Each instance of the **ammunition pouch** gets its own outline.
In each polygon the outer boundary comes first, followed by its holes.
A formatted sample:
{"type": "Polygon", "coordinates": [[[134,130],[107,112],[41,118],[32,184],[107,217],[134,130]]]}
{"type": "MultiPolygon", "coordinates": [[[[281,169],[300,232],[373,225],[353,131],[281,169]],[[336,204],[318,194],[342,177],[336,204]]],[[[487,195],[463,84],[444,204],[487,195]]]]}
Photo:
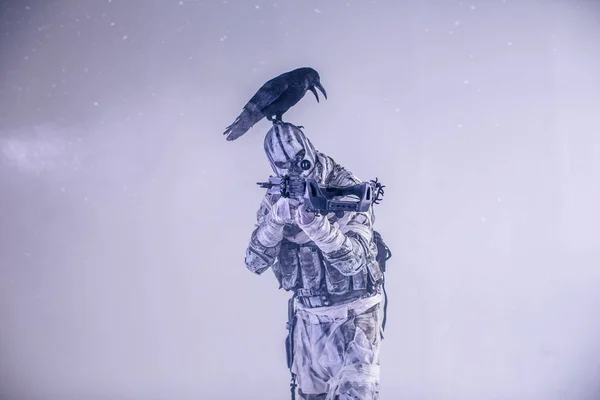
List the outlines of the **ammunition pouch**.
{"type": "Polygon", "coordinates": [[[273,270],[282,288],[287,291],[292,290],[300,286],[299,271],[299,260],[298,253],[299,249],[297,244],[284,240],[281,244],[278,260],[276,262],[273,266],[273,270]]]}

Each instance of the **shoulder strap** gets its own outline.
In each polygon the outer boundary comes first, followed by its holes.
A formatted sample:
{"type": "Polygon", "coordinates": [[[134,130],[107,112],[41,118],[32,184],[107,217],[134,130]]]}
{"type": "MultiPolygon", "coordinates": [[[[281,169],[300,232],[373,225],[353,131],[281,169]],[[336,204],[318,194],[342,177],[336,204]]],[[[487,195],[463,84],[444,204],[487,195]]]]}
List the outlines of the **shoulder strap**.
{"type": "Polygon", "coordinates": [[[385,332],[385,327],[387,319],[387,315],[388,297],[385,287],[385,281],[386,265],[387,261],[392,257],[391,251],[384,241],[380,233],[374,230],[373,233],[373,238],[376,245],[378,253],[377,254],[376,261],[378,262],[383,273],[383,278],[382,287],[384,294],[384,302],[383,313],[382,328],[385,332]]]}

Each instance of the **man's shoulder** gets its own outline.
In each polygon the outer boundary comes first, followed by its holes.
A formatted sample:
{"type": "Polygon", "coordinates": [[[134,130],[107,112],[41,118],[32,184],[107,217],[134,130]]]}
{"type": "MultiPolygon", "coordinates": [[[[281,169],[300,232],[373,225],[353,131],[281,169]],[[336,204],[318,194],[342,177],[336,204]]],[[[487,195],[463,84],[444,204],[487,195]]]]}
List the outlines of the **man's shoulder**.
{"type": "Polygon", "coordinates": [[[327,173],[325,183],[327,185],[342,187],[347,186],[351,186],[362,182],[358,177],[349,170],[329,156],[322,153],[318,153],[323,159],[326,165],[327,173]]]}

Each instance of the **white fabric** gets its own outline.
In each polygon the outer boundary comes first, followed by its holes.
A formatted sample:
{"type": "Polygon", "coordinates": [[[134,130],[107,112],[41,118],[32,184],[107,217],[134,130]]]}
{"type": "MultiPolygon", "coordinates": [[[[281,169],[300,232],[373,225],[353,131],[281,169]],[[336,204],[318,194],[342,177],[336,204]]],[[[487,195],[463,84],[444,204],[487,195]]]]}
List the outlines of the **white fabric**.
{"type": "Polygon", "coordinates": [[[301,303],[297,303],[297,318],[294,330],[294,356],[292,371],[297,375],[298,385],[301,395],[325,395],[325,400],[347,400],[351,399],[374,400],[378,398],[380,369],[379,362],[379,352],[381,340],[381,293],[371,297],[356,300],[350,303],[312,309],[304,307],[301,303]]]}
{"type": "Polygon", "coordinates": [[[330,253],[341,248],[347,238],[340,229],[331,224],[327,218],[323,216],[318,216],[311,222],[307,224],[302,224],[297,217],[297,222],[300,227],[315,244],[325,253],[330,253]]]}
{"type": "Polygon", "coordinates": [[[283,239],[283,231],[285,224],[291,224],[294,222],[294,218],[298,202],[296,199],[280,198],[272,207],[270,211],[267,215],[264,223],[259,226],[256,233],[256,238],[263,246],[270,247],[276,246],[283,239]]]}

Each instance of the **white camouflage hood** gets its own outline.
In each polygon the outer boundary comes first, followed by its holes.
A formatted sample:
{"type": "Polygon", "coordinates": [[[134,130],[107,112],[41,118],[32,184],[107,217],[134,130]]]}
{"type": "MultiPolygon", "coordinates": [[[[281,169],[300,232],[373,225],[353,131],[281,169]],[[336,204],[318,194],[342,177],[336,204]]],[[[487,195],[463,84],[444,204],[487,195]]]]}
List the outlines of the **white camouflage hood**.
{"type": "Polygon", "coordinates": [[[274,172],[279,176],[296,173],[305,178],[312,177],[318,179],[314,174],[317,161],[317,152],[311,142],[299,128],[288,123],[274,125],[267,133],[264,142],[264,150],[274,172]],[[304,160],[308,161],[311,166],[305,170],[300,169],[300,163],[304,160]]]}

